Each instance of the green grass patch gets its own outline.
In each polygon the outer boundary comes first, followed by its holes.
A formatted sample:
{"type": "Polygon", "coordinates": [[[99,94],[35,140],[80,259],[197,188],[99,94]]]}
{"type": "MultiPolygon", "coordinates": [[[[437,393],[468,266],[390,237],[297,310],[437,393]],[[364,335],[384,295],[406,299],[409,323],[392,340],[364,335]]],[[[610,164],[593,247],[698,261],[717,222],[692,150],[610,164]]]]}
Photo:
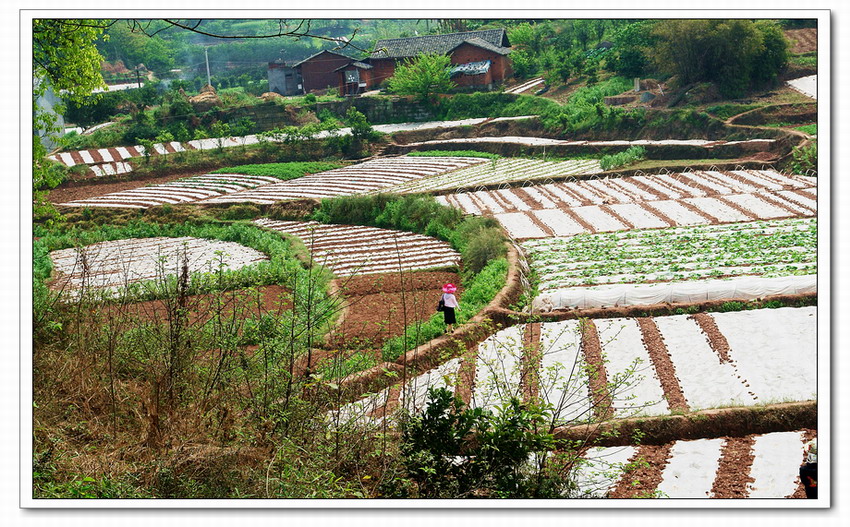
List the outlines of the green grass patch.
{"type": "Polygon", "coordinates": [[[600,166],[605,171],[619,168],[644,160],[647,153],[645,148],[641,146],[633,146],[624,151],[609,155],[605,155],[600,158],[600,166]]]}
{"type": "Polygon", "coordinates": [[[750,105],[729,104],[725,105],[717,105],[709,107],[706,110],[708,113],[720,119],[726,120],[727,119],[734,116],[760,107],[762,105],[750,105]]]}
{"type": "Polygon", "coordinates": [[[458,150],[454,151],[450,150],[430,150],[426,151],[417,151],[408,153],[407,156],[418,157],[470,157],[477,158],[498,159],[502,157],[498,154],[469,150],[458,150]]]}
{"type": "Polygon", "coordinates": [[[800,131],[809,135],[817,135],[818,125],[816,124],[811,124],[807,125],[799,126],[795,127],[795,129],[800,131]]]}
{"type": "Polygon", "coordinates": [[[796,55],[792,55],[789,59],[789,63],[792,65],[802,67],[817,67],[818,62],[817,53],[815,52],[813,53],[804,54],[796,55]]]}
{"type": "Polygon", "coordinates": [[[263,176],[274,177],[283,180],[295,179],[305,175],[317,173],[335,169],[344,166],[344,164],[335,162],[283,162],[281,163],[251,164],[220,168],[211,172],[215,174],[238,174],[256,176],[263,176]]]}
{"type": "Polygon", "coordinates": [[[373,353],[359,351],[342,360],[333,359],[331,362],[319,369],[318,373],[322,379],[327,380],[342,379],[354,373],[368,369],[375,366],[379,363],[373,353]]]}

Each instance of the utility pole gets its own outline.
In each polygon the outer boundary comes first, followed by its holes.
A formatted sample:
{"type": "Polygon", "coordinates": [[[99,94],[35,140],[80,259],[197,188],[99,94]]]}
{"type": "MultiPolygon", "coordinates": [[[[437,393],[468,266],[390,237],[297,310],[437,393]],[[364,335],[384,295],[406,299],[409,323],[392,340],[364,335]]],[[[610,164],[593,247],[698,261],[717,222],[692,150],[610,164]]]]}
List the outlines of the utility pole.
{"type": "Polygon", "coordinates": [[[206,46],[204,47],[205,51],[205,60],[206,64],[207,82],[208,85],[211,85],[210,71],[209,67],[208,54],[208,47],[206,46]]]}

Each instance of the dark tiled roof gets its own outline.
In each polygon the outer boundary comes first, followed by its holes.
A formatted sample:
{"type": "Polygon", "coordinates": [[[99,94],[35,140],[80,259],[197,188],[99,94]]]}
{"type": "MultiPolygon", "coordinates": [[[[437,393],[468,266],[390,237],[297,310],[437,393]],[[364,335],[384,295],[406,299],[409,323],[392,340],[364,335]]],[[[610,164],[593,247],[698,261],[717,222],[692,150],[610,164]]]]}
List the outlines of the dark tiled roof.
{"type": "Polygon", "coordinates": [[[474,39],[483,41],[498,49],[506,48],[510,46],[506,33],[504,29],[494,29],[437,35],[429,35],[407,38],[378,40],[375,47],[376,51],[370,58],[402,58],[413,57],[423,53],[436,53],[445,54],[465,41],[474,39]]]}
{"type": "Polygon", "coordinates": [[[329,50],[323,50],[308,57],[293,65],[292,68],[296,68],[300,66],[304,63],[313,59],[324,53],[328,53],[342,57],[348,59],[354,59],[344,54],[329,50]]]}
{"type": "Polygon", "coordinates": [[[510,52],[510,48],[495,45],[487,41],[477,37],[468,38],[460,42],[451,48],[449,52],[466,43],[502,55],[506,55],[510,52]]]}
{"type": "Polygon", "coordinates": [[[355,61],[348,64],[341,66],[333,71],[339,71],[351,67],[367,70],[373,68],[373,66],[359,61],[355,61]]]}

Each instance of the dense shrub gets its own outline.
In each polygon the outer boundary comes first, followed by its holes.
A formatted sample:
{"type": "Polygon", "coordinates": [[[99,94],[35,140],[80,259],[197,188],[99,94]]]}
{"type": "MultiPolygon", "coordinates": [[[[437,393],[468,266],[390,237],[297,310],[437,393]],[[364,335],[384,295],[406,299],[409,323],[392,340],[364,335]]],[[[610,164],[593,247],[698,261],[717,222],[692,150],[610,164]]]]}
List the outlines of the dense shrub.
{"type": "Polygon", "coordinates": [[[792,158],[791,167],[794,172],[798,174],[805,174],[809,171],[817,172],[818,167],[817,150],[817,140],[813,140],[809,144],[799,147],[795,147],[792,152],[792,158]]]}
{"type": "Polygon", "coordinates": [[[665,74],[677,75],[682,85],[703,81],[716,83],[722,95],[728,98],[741,97],[750,89],[775,79],[788,62],[788,44],[782,35],[781,29],[775,22],[738,19],[709,19],[687,20],[664,20],[653,27],[652,35],[656,39],[650,54],[657,68],[665,74]]]}
{"type": "Polygon", "coordinates": [[[560,107],[556,102],[546,98],[524,95],[516,95],[497,92],[475,92],[466,94],[457,94],[439,100],[436,107],[436,118],[442,120],[448,120],[481,117],[509,117],[527,115],[538,115],[548,110],[560,107]]]}
{"type": "Polygon", "coordinates": [[[631,87],[631,81],[622,77],[613,77],[605,81],[579,89],[571,95],[566,105],[553,107],[542,113],[540,119],[544,127],[550,130],[556,130],[562,133],[584,131],[592,128],[601,129],[614,129],[641,121],[644,115],[644,109],[629,110],[617,107],[610,107],[604,104],[604,98],[622,93],[631,87]]]}
{"type": "Polygon", "coordinates": [[[602,169],[607,171],[625,166],[644,159],[646,158],[646,149],[641,146],[632,146],[626,150],[617,154],[605,155],[600,159],[600,164],[602,169]]]}

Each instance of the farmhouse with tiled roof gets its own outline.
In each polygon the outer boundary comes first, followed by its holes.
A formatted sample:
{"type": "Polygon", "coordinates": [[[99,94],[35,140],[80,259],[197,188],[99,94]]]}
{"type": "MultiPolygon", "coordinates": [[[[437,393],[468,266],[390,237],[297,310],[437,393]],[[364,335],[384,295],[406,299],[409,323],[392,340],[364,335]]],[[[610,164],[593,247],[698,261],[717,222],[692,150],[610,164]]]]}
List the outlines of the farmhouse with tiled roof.
{"type": "Polygon", "coordinates": [[[350,63],[338,70],[341,93],[348,94],[360,93],[383,82],[394,74],[396,66],[421,54],[436,53],[449,55],[451,59],[453,81],[460,86],[480,86],[488,88],[503,81],[513,73],[508,55],[510,51],[510,44],[505,29],[491,29],[438,35],[428,35],[416,37],[378,40],[375,46],[375,51],[369,58],[362,61],[350,63]]]}

